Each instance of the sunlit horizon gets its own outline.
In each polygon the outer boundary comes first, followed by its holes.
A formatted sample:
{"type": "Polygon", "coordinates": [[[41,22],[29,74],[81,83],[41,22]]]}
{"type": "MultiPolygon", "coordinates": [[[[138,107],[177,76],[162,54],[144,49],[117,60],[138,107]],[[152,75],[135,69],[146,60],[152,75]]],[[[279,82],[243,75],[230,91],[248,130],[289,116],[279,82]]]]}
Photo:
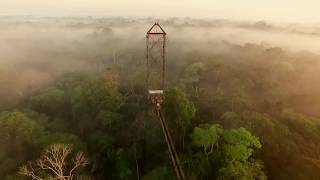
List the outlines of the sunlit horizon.
{"type": "Polygon", "coordinates": [[[130,0],[112,0],[108,1],[96,0],[68,0],[64,1],[34,0],[25,1],[15,0],[2,0],[0,3],[0,16],[21,16],[25,15],[36,16],[114,16],[137,17],[156,17],[160,18],[173,17],[211,18],[223,19],[246,20],[261,20],[283,22],[298,22],[311,23],[320,22],[320,13],[317,11],[320,6],[320,2],[315,0],[300,1],[298,0],[285,0],[281,1],[271,0],[265,1],[249,0],[245,1],[235,0],[184,0],[164,0],[156,2],[143,0],[132,1],[130,0]]]}

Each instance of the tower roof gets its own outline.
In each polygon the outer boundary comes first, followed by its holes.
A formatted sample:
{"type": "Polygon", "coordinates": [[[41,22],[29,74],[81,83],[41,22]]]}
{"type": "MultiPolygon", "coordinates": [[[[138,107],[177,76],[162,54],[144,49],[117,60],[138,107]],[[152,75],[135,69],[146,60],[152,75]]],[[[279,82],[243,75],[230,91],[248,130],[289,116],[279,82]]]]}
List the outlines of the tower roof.
{"type": "Polygon", "coordinates": [[[148,30],[147,35],[152,35],[150,34],[158,35],[156,34],[161,35],[166,35],[166,33],[163,29],[159,24],[157,21],[152,27],[148,30]]]}

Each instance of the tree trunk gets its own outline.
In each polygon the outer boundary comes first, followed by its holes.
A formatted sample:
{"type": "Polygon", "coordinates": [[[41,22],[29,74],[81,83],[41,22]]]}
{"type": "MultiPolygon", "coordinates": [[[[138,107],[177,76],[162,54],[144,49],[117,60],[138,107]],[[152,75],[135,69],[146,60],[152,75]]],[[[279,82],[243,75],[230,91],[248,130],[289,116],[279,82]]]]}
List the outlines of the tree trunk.
{"type": "Polygon", "coordinates": [[[136,168],[137,180],[140,180],[139,166],[138,160],[137,157],[137,151],[135,146],[135,154],[134,152],[135,160],[136,168]]]}

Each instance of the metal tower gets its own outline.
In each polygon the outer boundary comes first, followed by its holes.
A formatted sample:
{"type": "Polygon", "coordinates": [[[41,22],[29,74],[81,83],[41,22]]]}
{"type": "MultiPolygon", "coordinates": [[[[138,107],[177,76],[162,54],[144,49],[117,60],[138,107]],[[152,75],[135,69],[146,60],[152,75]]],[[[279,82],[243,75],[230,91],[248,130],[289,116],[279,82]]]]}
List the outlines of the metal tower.
{"type": "Polygon", "coordinates": [[[163,100],[163,93],[165,89],[165,85],[166,57],[166,33],[160,25],[156,22],[147,32],[146,37],[146,48],[147,70],[147,86],[149,94],[149,98],[153,101],[151,102],[160,106],[163,100]]]}
{"type": "Polygon", "coordinates": [[[166,65],[166,33],[161,26],[156,22],[148,31],[146,37],[146,48],[147,70],[147,85],[149,96],[150,102],[154,105],[156,110],[156,114],[160,122],[169,152],[170,157],[178,180],[185,180],[185,178],[176,149],[165,119],[161,110],[161,106],[164,100],[165,81],[166,65]]]}

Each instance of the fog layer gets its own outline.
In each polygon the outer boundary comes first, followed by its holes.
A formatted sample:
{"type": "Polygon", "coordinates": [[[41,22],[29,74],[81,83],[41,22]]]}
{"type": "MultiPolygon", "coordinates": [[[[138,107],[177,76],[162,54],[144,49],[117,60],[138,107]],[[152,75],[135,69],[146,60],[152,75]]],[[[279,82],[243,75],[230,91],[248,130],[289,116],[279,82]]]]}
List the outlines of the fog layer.
{"type": "MultiPolygon", "coordinates": [[[[58,76],[65,72],[76,71],[99,71],[100,64],[117,61],[120,65],[135,56],[143,67],[145,46],[145,33],[155,20],[151,19],[100,18],[28,18],[2,17],[0,21],[0,94],[1,104],[13,104],[27,94],[49,84],[58,76]]],[[[312,56],[320,50],[320,38],[319,27],[315,25],[291,24],[275,24],[264,22],[239,22],[224,20],[203,20],[170,18],[159,21],[168,33],[168,61],[179,61],[186,53],[194,51],[205,52],[211,54],[219,54],[230,55],[235,54],[230,45],[244,46],[250,44],[255,44],[265,48],[280,47],[286,51],[294,53],[309,51],[308,56],[312,56]]]]}

